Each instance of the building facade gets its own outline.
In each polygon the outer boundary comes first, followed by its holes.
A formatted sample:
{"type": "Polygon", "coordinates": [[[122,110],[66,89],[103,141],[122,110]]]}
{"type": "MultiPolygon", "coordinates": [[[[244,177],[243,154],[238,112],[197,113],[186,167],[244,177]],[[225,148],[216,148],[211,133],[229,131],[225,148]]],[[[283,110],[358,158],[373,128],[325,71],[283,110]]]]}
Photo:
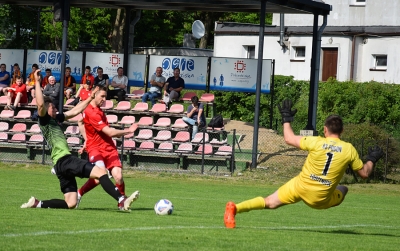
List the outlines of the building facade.
{"type": "MultiPolygon", "coordinates": [[[[325,3],[332,5],[332,13],[328,16],[327,25],[322,33],[320,59],[320,80],[324,81],[331,77],[344,81],[353,80],[359,82],[374,81],[400,84],[400,56],[400,14],[400,1],[384,0],[326,0],[325,3]]],[[[309,80],[312,48],[312,33],[313,15],[285,14],[283,27],[281,31],[281,14],[273,14],[273,22],[271,26],[265,27],[264,48],[263,59],[275,59],[275,74],[282,75],[291,75],[300,80],[309,80]]],[[[259,25],[217,22],[215,27],[214,56],[223,57],[258,58],[258,41],[259,25]]],[[[323,23],[321,16],[318,25],[323,23]]]]}

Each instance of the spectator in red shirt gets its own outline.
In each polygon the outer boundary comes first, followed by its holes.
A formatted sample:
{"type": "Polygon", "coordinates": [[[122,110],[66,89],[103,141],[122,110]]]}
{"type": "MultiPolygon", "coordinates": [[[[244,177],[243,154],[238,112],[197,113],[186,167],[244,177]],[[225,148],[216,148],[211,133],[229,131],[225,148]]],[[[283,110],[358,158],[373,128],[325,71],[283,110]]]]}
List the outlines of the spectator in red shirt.
{"type": "MultiPolygon", "coordinates": [[[[85,139],[85,146],[88,153],[89,161],[97,166],[107,169],[112,175],[115,181],[116,186],[123,196],[125,193],[125,186],[122,174],[122,167],[116,145],[114,143],[112,137],[120,137],[134,132],[137,128],[137,124],[133,124],[131,127],[121,130],[116,129],[109,126],[107,118],[101,107],[106,100],[107,94],[107,87],[100,87],[100,90],[95,95],[95,97],[83,112],[83,120],[79,121],[79,128],[82,135],[85,139]]],[[[99,180],[90,178],[78,191],[78,200],[77,207],[78,207],[81,197],[99,184],[99,180]]]]}
{"type": "Polygon", "coordinates": [[[82,84],[85,83],[89,84],[89,89],[92,89],[94,84],[95,80],[94,76],[91,73],[91,68],[90,66],[86,66],[85,69],[85,73],[82,78],[81,82],[82,84]]]}
{"type": "Polygon", "coordinates": [[[12,84],[12,86],[3,89],[4,94],[8,96],[7,104],[5,108],[6,109],[15,110],[15,107],[20,103],[28,103],[27,93],[26,88],[26,84],[24,84],[21,77],[16,77],[16,82],[12,84]],[[13,105],[10,104],[13,103],[13,105]]]}

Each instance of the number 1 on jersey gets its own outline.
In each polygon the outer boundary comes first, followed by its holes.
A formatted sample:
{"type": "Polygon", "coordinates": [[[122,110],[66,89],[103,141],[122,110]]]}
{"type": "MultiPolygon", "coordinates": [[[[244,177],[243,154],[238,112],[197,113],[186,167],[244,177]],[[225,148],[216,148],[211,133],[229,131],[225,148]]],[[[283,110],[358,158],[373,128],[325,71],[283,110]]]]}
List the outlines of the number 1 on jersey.
{"type": "Polygon", "coordinates": [[[332,161],[333,155],[333,153],[326,153],[327,157],[327,161],[326,161],[324,169],[322,173],[322,175],[326,176],[330,167],[332,161]]]}

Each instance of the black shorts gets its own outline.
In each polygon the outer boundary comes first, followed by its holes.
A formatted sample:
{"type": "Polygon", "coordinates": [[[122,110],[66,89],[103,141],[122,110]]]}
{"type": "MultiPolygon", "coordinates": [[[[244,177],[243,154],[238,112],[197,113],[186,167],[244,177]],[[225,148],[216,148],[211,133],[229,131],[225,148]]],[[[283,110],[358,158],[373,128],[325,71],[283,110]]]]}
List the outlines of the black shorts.
{"type": "Polygon", "coordinates": [[[66,155],[58,160],[54,168],[56,172],[58,178],[60,182],[60,186],[61,190],[64,194],[70,192],[77,192],[77,185],[75,177],[84,178],[89,178],[94,165],[86,160],[84,160],[72,155],[66,155]]]}

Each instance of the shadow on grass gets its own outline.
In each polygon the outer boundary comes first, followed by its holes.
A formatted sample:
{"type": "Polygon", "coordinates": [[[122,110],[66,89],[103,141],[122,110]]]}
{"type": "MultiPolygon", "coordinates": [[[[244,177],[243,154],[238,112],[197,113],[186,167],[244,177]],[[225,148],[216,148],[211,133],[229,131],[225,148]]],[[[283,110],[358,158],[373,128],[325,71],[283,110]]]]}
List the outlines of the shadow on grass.
{"type": "MultiPolygon", "coordinates": [[[[362,233],[354,231],[348,230],[309,230],[301,230],[304,231],[311,232],[328,234],[332,233],[333,234],[339,234],[354,235],[358,235],[373,236],[377,236],[394,237],[400,237],[400,235],[389,234],[385,233],[362,233]]],[[[298,231],[300,230],[295,230],[298,231]]]]}

